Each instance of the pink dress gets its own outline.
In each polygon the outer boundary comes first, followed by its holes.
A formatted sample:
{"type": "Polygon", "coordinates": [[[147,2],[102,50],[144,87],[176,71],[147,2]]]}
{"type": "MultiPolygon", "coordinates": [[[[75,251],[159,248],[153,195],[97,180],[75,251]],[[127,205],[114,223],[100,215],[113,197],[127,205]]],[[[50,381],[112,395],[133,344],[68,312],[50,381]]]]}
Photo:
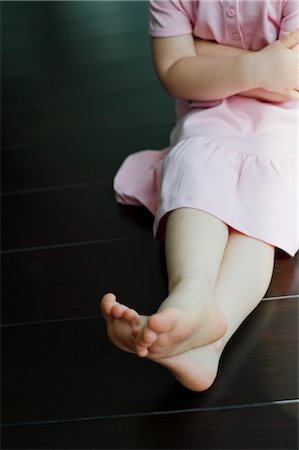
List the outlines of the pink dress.
{"type": "MultiPolygon", "coordinates": [[[[298,248],[298,201],[297,194],[298,106],[298,102],[269,103],[236,95],[217,102],[198,102],[177,100],[177,123],[170,136],[170,146],[162,151],[146,150],[131,155],[126,159],[116,175],[114,185],[117,201],[124,204],[144,205],[155,215],[154,234],[159,238],[163,238],[165,221],[168,213],[178,208],[187,207],[203,210],[217,217],[233,228],[251,237],[262,240],[283,250],[293,256],[298,248]]],[[[149,1],[150,23],[150,34],[154,37],[166,37],[191,34],[206,40],[213,40],[219,43],[252,50],[258,50],[298,27],[298,0],[216,0],[186,1],[149,1]]]]}

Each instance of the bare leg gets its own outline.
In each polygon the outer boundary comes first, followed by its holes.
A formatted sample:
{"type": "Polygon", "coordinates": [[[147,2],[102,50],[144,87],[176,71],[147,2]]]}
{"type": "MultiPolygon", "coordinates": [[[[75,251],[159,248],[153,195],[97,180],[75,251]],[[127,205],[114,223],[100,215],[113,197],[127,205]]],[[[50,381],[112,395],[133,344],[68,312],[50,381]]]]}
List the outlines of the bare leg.
{"type": "MultiPolygon", "coordinates": [[[[168,369],[183,385],[192,390],[201,391],[210,388],[217,374],[220,356],[226,344],[241,324],[260,302],[268,288],[272,274],[274,257],[274,248],[263,242],[246,236],[235,231],[231,230],[215,286],[215,296],[216,302],[223,312],[227,321],[227,330],[224,336],[216,342],[190,350],[178,355],[154,360],[168,369]]],[[[136,335],[147,321],[147,317],[139,316],[137,312],[117,302],[113,294],[106,294],[102,300],[102,311],[107,323],[108,334],[113,343],[123,350],[133,353],[137,353],[136,335]]],[[[146,356],[149,352],[145,349],[145,353],[138,356],[146,356]]]]}
{"type": "Polygon", "coordinates": [[[145,354],[148,349],[148,356],[152,359],[159,359],[171,356],[214,342],[223,336],[226,330],[225,320],[219,308],[215,302],[214,289],[219,269],[228,237],[228,228],[222,221],[211,215],[201,211],[189,208],[182,208],[172,212],[169,216],[166,229],[166,254],[169,282],[169,294],[155,314],[149,317],[138,338],[137,354],[145,354]]]}
{"type": "Polygon", "coordinates": [[[251,238],[232,230],[229,237],[216,284],[215,293],[217,303],[226,317],[227,323],[227,331],[224,337],[215,343],[194,349],[179,355],[157,361],[171,371],[176,378],[187,388],[197,391],[201,391],[210,387],[216,377],[220,356],[227,342],[245,319],[256,307],[263,297],[269,285],[273,271],[274,251],[273,247],[261,241],[251,238]]]}
{"type": "Polygon", "coordinates": [[[166,234],[166,254],[169,278],[169,295],[162,304],[157,313],[148,318],[138,316],[137,312],[117,302],[113,294],[107,294],[102,298],[101,309],[107,323],[107,331],[110,338],[118,347],[128,351],[135,352],[142,357],[148,356],[152,359],[158,359],[187,351],[187,350],[216,341],[223,336],[226,330],[226,325],[224,317],[214,300],[214,288],[223,254],[228,239],[228,227],[218,219],[213,216],[198,210],[186,208],[182,208],[171,213],[168,219],[166,234]],[[132,341],[132,336],[138,338],[132,341]]]}

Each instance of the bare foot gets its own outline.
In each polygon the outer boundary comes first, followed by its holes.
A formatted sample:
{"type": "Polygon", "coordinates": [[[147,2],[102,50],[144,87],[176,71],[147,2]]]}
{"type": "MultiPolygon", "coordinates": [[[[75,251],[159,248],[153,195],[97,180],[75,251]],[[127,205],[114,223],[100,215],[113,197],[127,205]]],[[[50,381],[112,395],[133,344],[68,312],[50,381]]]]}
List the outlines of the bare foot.
{"type": "Polygon", "coordinates": [[[136,337],[140,333],[146,322],[146,316],[141,316],[134,310],[116,301],[116,298],[114,294],[109,293],[104,295],[101,301],[101,310],[107,325],[107,333],[111,341],[119,348],[127,352],[134,353],[141,357],[144,357],[148,355],[148,348],[156,337],[157,336],[149,332],[141,347],[138,343],[136,337]]]}
{"type": "Polygon", "coordinates": [[[190,350],[189,351],[172,357],[159,360],[156,361],[170,371],[172,374],[182,385],[191,390],[199,392],[207,390],[213,383],[217,374],[220,356],[224,347],[223,339],[220,340],[208,345],[190,350]]]}
{"type": "Polygon", "coordinates": [[[137,339],[139,350],[143,348],[148,350],[148,355],[150,359],[159,360],[187,352],[192,349],[204,346],[212,343],[220,339],[226,333],[226,322],[224,317],[219,308],[215,304],[210,290],[194,280],[184,280],[176,285],[170,294],[160,307],[157,313],[149,317],[144,326],[137,339]]]}
{"type": "Polygon", "coordinates": [[[135,354],[142,357],[146,356],[150,359],[168,369],[177,380],[187,388],[196,391],[203,391],[209,388],[213,383],[217,373],[219,360],[223,347],[223,339],[208,345],[193,349],[178,355],[159,359],[151,357],[150,350],[153,341],[157,341],[160,337],[155,333],[152,334],[146,346],[138,346],[136,337],[146,325],[148,318],[147,316],[141,316],[135,311],[116,301],[116,297],[112,294],[107,294],[102,298],[101,305],[101,310],[107,324],[107,332],[110,339],[117,347],[127,352],[135,354]]]}

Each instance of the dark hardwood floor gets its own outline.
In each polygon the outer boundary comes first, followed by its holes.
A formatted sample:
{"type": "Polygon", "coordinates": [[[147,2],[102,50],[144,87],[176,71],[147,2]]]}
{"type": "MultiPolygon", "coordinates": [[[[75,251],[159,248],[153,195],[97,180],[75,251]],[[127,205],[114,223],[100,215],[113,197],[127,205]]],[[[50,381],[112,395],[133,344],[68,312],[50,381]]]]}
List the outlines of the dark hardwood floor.
{"type": "Polygon", "coordinates": [[[218,377],[212,388],[202,393],[191,392],[179,385],[168,372],[158,365],[122,352],[113,346],[106,337],[104,321],[99,312],[98,301],[103,293],[112,290],[144,314],[153,313],[167,292],[163,244],[152,239],[152,217],[144,208],[117,206],[113,196],[112,179],[121,162],[129,153],[147,148],[159,149],[167,146],[169,132],[174,121],[173,102],[161,89],[152,68],[149,39],[147,35],[147,7],[144,1],[11,1],[1,1],[2,62],[2,303],[2,408],[1,449],[298,449],[298,257],[292,258],[277,251],[273,279],[264,300],[234,336],[223,354],[218,377]]]}

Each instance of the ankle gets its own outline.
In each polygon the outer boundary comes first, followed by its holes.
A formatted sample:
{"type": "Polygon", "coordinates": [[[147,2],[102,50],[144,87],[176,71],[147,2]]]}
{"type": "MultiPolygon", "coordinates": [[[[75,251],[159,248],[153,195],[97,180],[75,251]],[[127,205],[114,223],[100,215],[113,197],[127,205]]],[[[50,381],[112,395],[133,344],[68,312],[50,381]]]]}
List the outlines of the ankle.
{"type": "Polygon", "coordinates": [[[169,293],[176,289],[181,288],[185,289],[188,288],[201,293],[203,292],[213,294],[214,288],[213,290],[212,284],[208,278],[204,276],[188,274],[189,275],[182,275],[170,278],[169,279],[169,293]]]}

